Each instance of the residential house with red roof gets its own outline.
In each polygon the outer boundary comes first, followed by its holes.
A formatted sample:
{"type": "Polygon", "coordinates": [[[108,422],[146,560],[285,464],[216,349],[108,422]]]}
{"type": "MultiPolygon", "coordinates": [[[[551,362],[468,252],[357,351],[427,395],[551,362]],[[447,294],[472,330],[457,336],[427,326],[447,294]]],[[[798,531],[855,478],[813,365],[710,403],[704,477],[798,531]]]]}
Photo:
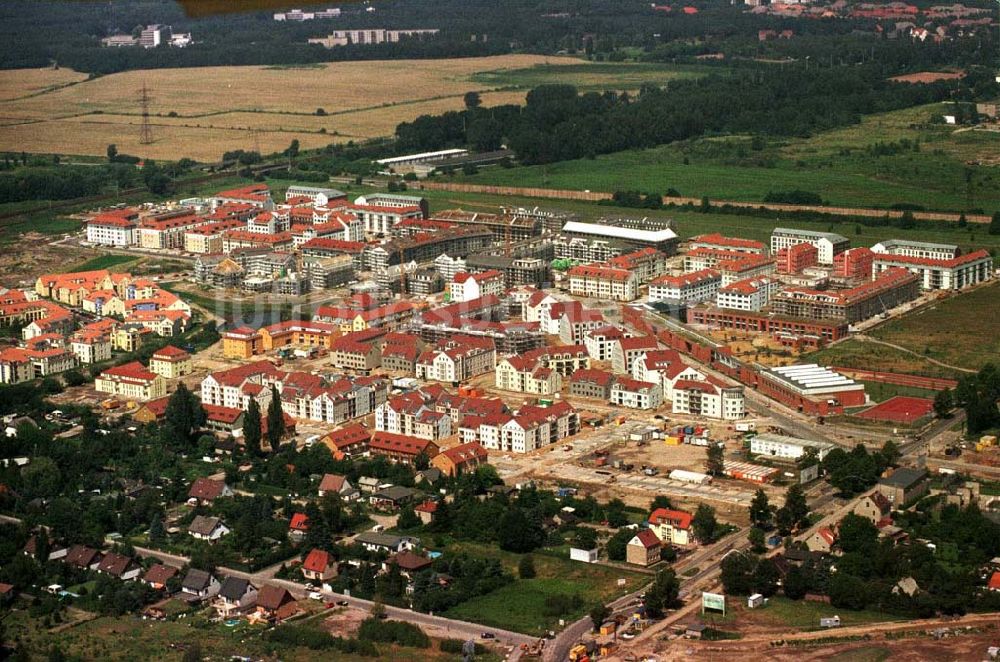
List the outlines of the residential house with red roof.
{"type": "Polygon", "coordinates": [[[100,392],[123,398],[142,401],[154,400],[166,396],[166,382],[163,377],[149,371],[139,361],[135,361],[107,369],[98,376],[95,381],[95,389],[100,392]]]}
{"type": "Polygon", "coordinates": [[[828,527],[822,527],[806,538],[805,541],[806,546],[809,551],[827,554],[831,552],[836,541],[836,534],[832,528],[828,527]]]}
{"type": "Polygon", "coordinates": [[[256,604],[256,612],[257,618],[271,622],[280,622],[298,613],[299,609],[297,602],[293,596],[284,588],[268,584],[264,584],[258,592],[256,604]]]}
{"type": "Polygon", "coordinates": [[[495,384],[498,389],[532,394],[547,395],[558,393],[562,387],[562,379],[560,374],[555,370],[542,364],[539,359],[531,359],[525,356],[514,355],[500,360],[497,364],[495,370],[495,384]]]}
{"type": "Polygon", "coordinates": [[[495,345],[491,338],[467,335],[456,335],[439,340],[433,349],[426,350],[418,357],[416,365],[416,377],[423,380],[450,382],[462,382],[481,374],[492,372],[495,368],[495,345]]]}
{"type": "Polygon", "coordinates": [[[478,443],[471,442],[462,444],[443,450],[431,460],[431,464],[449,477],[456,477],[463,474],[473,472],[480,466],[488,463],[488,452],[478,443]]]}
{"type": "Polygon", "coordinates": [[[294,513],[290,519],[288,536],[294,540],[301,540],[307,533],[309,529],[309,517],[304,513],[294,513]]]}
{"type": "Polygon", "coordinates": [[[649,527],[662,543],[685,546],[692,542],[691,528],[692,514],[678,510],[658,508],[651,513],[648,519],[649,527]]]}
{"type": "Polygon", "coordinates": [[[377,431],[372,436],[369,446],[369,453],[373,456],[382,456],[393,462],[413,465],[417,457],[422,454],[431,460],[439,451],[437,444],[430,440],[381,431],[377,431]]]}
{"type": "Polygon", "coordinates": [[[496,270],[489,270],[479,273],[457,272],[449,286],[450,302],[464,302],[479,299],[485,296],[500,296],[504,291],[504,274],[496,270]]]}
{"type": "Polygon", "coordinates": [[[337,576],[338,573],[336,559],[327,551],[320,549],[312,549],[304,560],[301,567],[301,571],[304,578],[309,581],[324,583],[337,576]]]}
{"type": "Polygon", "coordinates": [[[653,280],[649,285],[649,301],[663,301],[680,305],[700,302],[713,298],[721,285],[722,278],[720,273],[713,269],[705,268],[678,275],[663,275],[653,280]]]}
{"type": "Polygon", "coordinates": [[[658,349],[659,345],[657,339],[653,336],[632,336],[621,338],[612,346],[611,359],[613,371],[617,374],[631,374],[635,362],[644,354],[658,349]]]}
{"type": "MultiPolygon", "coordinates": [[[[348,480],[346,476],[334,474],[324,474],[318,487],[318,496],[322,498],[328,495],[336,495],[345,500],[352,500],[357,499],[360,495],[359,490],[352,485],[348,480]]],[[[367,431],[365,431],[365,442],[366,447],[369,437],[367,431]]]]}
{"type": "Polygon", "coordinates": [[[335,459],[340,460],[346,457],[359,456],[367,452],[369,443],[371,439],[371,432],[361,424],[353,424],[330,432],[321,438],[319,442],[329,448],[335,459]]]}
{"type": "Polygon", "coordinates": [[[449,414],[436,408],[436,399],[431,393],[417,390],[401,394],[390,398],[375,410],[375,430],[383,431],[435,441],[450,436],[452,432],[452,420],[449,414]]]}
{"type": "Polygon", "coordinates": [[[141,581],[147,584],[154,589],[158,590],[162,590],[166,589],[168,584],[179,572],[178,568],[160,563],[156,563],[149,568],[142,577],[141,581]]]}
{"type": "Polygon", "coordinates": [[[577,370],[571,377],[569,383],[569,393],[574,396],[607,400],[610,396],[611,388],[616,380],[615,375],[609,372],[596,369],[577,370]]]}
{"type": "Polygon", "coordinates": [[[189,500],[195,500],[201,505],[210,505],[215,499],[233,496],[234,492],[223,480],[216,480],[204,477],[196,479],[192,484],[189,490],[188,496],[189,500]]]}

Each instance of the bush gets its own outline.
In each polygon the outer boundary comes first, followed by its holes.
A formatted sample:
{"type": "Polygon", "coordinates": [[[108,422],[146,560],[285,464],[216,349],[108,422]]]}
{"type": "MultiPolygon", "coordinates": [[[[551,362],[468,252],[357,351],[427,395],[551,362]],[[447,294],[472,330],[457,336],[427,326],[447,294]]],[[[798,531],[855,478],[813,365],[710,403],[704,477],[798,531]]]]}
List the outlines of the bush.
{"type": "Polygon", "coordinates": [[[283,625],[265,633],[264,639],[271,642],[295,646],[301,646],[314,650],[324,650],[331,649],[350,654],[356,654],[371,657],[376,657],[380,654],[377,649],[371,642],[335,637],[326,632],[305,627],[292,625],[283,625]]]}
{"type": "Polygon", "coordinates": [[[822,197],[818,194],[813,192],[800,190],[796,189],[791,191],[774,191],[768,192],[764,198],[764,202],[769,203],[777,203],[801,205],[823,205],[822,197]]]}
{"type": "MultiPolygon", "coordinates": [[[[461,655],[463,651],[464,640],[455,639],[445,639],[440,642],[440,648],[441,652],[461,655]]],[[[488,652],[486,647],[478,643],[475,643],[475,655],[483,655],[488,652]]]]}
{"type": "Polygon", "coordinates": [[[72,387],[80,386],[86,384],[89,380],[78,370],[74,369],[63,373],[63,380],[67,386],[72,387]]]}
{"type": "Polygon", "coordinates": [[[363,641],[393,643],[418,648],[430,648],[430,638],[417,626],[403,621],[383,620],[368,617],[361,625],[358,631],[358,638],[363,641]]]}

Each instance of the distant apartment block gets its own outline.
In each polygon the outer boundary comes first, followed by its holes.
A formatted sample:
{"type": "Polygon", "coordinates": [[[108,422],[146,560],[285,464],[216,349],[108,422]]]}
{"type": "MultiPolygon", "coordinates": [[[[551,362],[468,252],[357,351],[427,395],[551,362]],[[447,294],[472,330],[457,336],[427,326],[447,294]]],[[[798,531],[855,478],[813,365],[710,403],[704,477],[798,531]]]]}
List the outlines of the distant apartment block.
{"type": "Polygon", "coordinates": [[[810,243],[818,249],[818,264],[832,265],[835,255],[846,250],[850,247],[850,240],[839,234],[796,229],[792,228],[775,228],[771,235],[770,244],[771,253],[776,254],[781,250],[797,244],[810,243]]]}
{"type": "Polygon", "coordinates": [[[326,48],[332,48],[350,45],[375,45],[387,43],[396,43],[405,38],[421,38],[439,33],[439,29],[355,29],[333,31],[328,37],[308,39],[308,43],[320,45],[326,48]]]}

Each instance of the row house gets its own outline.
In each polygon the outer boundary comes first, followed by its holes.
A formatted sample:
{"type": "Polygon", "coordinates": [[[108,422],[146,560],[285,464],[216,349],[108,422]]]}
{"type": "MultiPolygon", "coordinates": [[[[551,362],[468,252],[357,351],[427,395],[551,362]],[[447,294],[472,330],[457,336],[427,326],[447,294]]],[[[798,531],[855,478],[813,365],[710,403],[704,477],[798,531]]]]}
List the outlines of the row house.
{"type": "Polygon", "coordinates": [[[491,339],[465,335],[439,340],[435,349],[425,351],[418,359],[416,365],[416,378],[432,381],[461,382],[478,375],[493,371],[496,365],[494,344],[491,339]]]}
{"type": "Polygon", "coordinates": [[[631,333],[619,327],[612,325],[605,325],[591,331],[585,336],[584,344],[590,358],[596,361],[611,361],[614,347],[623,339],[631,337],[631,333]]]}
{"type": "Polygon", "coordinates": [[[256,399],[262,410],[266,410],[266,406],[270,399],[270,385],[276,382],[281,372],[269,361],[257,361],[207,375],[202,381],[200,387],[200,399],[203,404],[246,410],[249,405],[250,398],[256,399]]]}
{"type": "Polygon", "coordinates": [[[184,234],[183,250],[188,253],[203,254],[219,254],[224,252],[224,232],[244,227],[245,222],[235,218],[216,221],[188,229],[184,234]]]}
{"type": "Polygon", "coordinates": [[[346,333],[354,331],[360,331],[373,327],[384,327],[388,329],[396,329],[401,327],[411,320],[418,309],[416,305],[406,301],[390,303],[369,309],[360,309],[349,307],[340,307],[320,306],[314,315],[314,321],[331,323],[339,326],[341,332],[346,333]]]}
{"type": "Polygon", "coordinates": [[[369,454],[374,457],[384,457],[395,463],[414,465],[419,457],[423,455],[429,460],[435,457],[439,452],[437,444],[430,440],[413,437],[381,431],[377,431],[372,436],[369,446],[369,454]]]}
{"type": "Polygon", "coordinates": [[[663,402],[663,395],[661,385],[654,383],[640,381],[625,377],[617,377],[610,390],[609,403],[629,408],[646,410],[659,408],[663,402]]]}
{"type": "Polygon", "coordinates": [[[665,301],[682,305],[704,301],[714,297],[721,286],[721,275],[717,270],[705,268],[676,276],[667,275],[654,279],[649,286],[649,298],[650,302],[665,301]]]}
{"type": "Polygon", "coordinates": [[[617,374],[631,374],[635,361],[646,352],[658,349],[658,340],[653,336],[634,336],[620,339],[612,348],[611,362],[613,371],[617,374]]]}
{"type": "Polygon", "coordinates": [[[540,361],[529,359],[523,356],[511,356],[499,361],[495,369],[495,384],[498,389],[541,395],[551,395],[559,392],[562,387],[562,380],[560,374],[551,368],[543,366],[540,361]]]}
{"type": "MultiPolygon", "coordinates": [[[[352,457],[359,457],[367,453],[371,436],[371,432],[361,424],[353,424],[332,431],[322,437],[319,442],[328,448],[337,461],[352,457]]],[[[326,478],[320,486],[321,492],[325,489],[330,490],[329,486],[325,488],[326,478]]]]}
{"type": "Polygon", "coordinates": [[[639,279],[636,273],[624,269],[598,264],[573,266],[568,272],[569,290],[571,294],[605,300],[613,300],[626,302],[638,298],[639,279]]]}
{"type": "Polygon", "coordinates": [[[437,410],[435,406],[436,400],[430,393],[419,391],[413,391],[390,398],[375,410],[375,430],[383,431],[436,441],[452,435],[452,419],[448,412],[437,410]]]}
{"type": "Polygon", "coordinates": [[[431,465],[439,470],[445,475],[453,478],[465,474],[474,473],[478,467],[488,464],[488,453],[480,444],[473,442],[465,443],[443,450],[431,460],[431,465]]]}

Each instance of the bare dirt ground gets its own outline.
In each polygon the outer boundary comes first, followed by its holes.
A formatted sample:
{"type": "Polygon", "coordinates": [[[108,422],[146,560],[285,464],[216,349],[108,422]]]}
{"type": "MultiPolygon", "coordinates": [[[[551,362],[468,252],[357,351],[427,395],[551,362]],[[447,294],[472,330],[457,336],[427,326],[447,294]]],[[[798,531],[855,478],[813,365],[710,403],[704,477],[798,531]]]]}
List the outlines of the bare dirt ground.
{"type": "Polygon", "coordinates": [[[91,256],[83,249],[69,246],[49,244],[51,237],[32,232],[23,234],[18,245],[12,250],[0,252],[0,278],[5,286],[32,286],[38,275],[66,269],[66,265],[79,263],[91,256]],[[25,249],[30,246],[30,250],[25,249]]]}

